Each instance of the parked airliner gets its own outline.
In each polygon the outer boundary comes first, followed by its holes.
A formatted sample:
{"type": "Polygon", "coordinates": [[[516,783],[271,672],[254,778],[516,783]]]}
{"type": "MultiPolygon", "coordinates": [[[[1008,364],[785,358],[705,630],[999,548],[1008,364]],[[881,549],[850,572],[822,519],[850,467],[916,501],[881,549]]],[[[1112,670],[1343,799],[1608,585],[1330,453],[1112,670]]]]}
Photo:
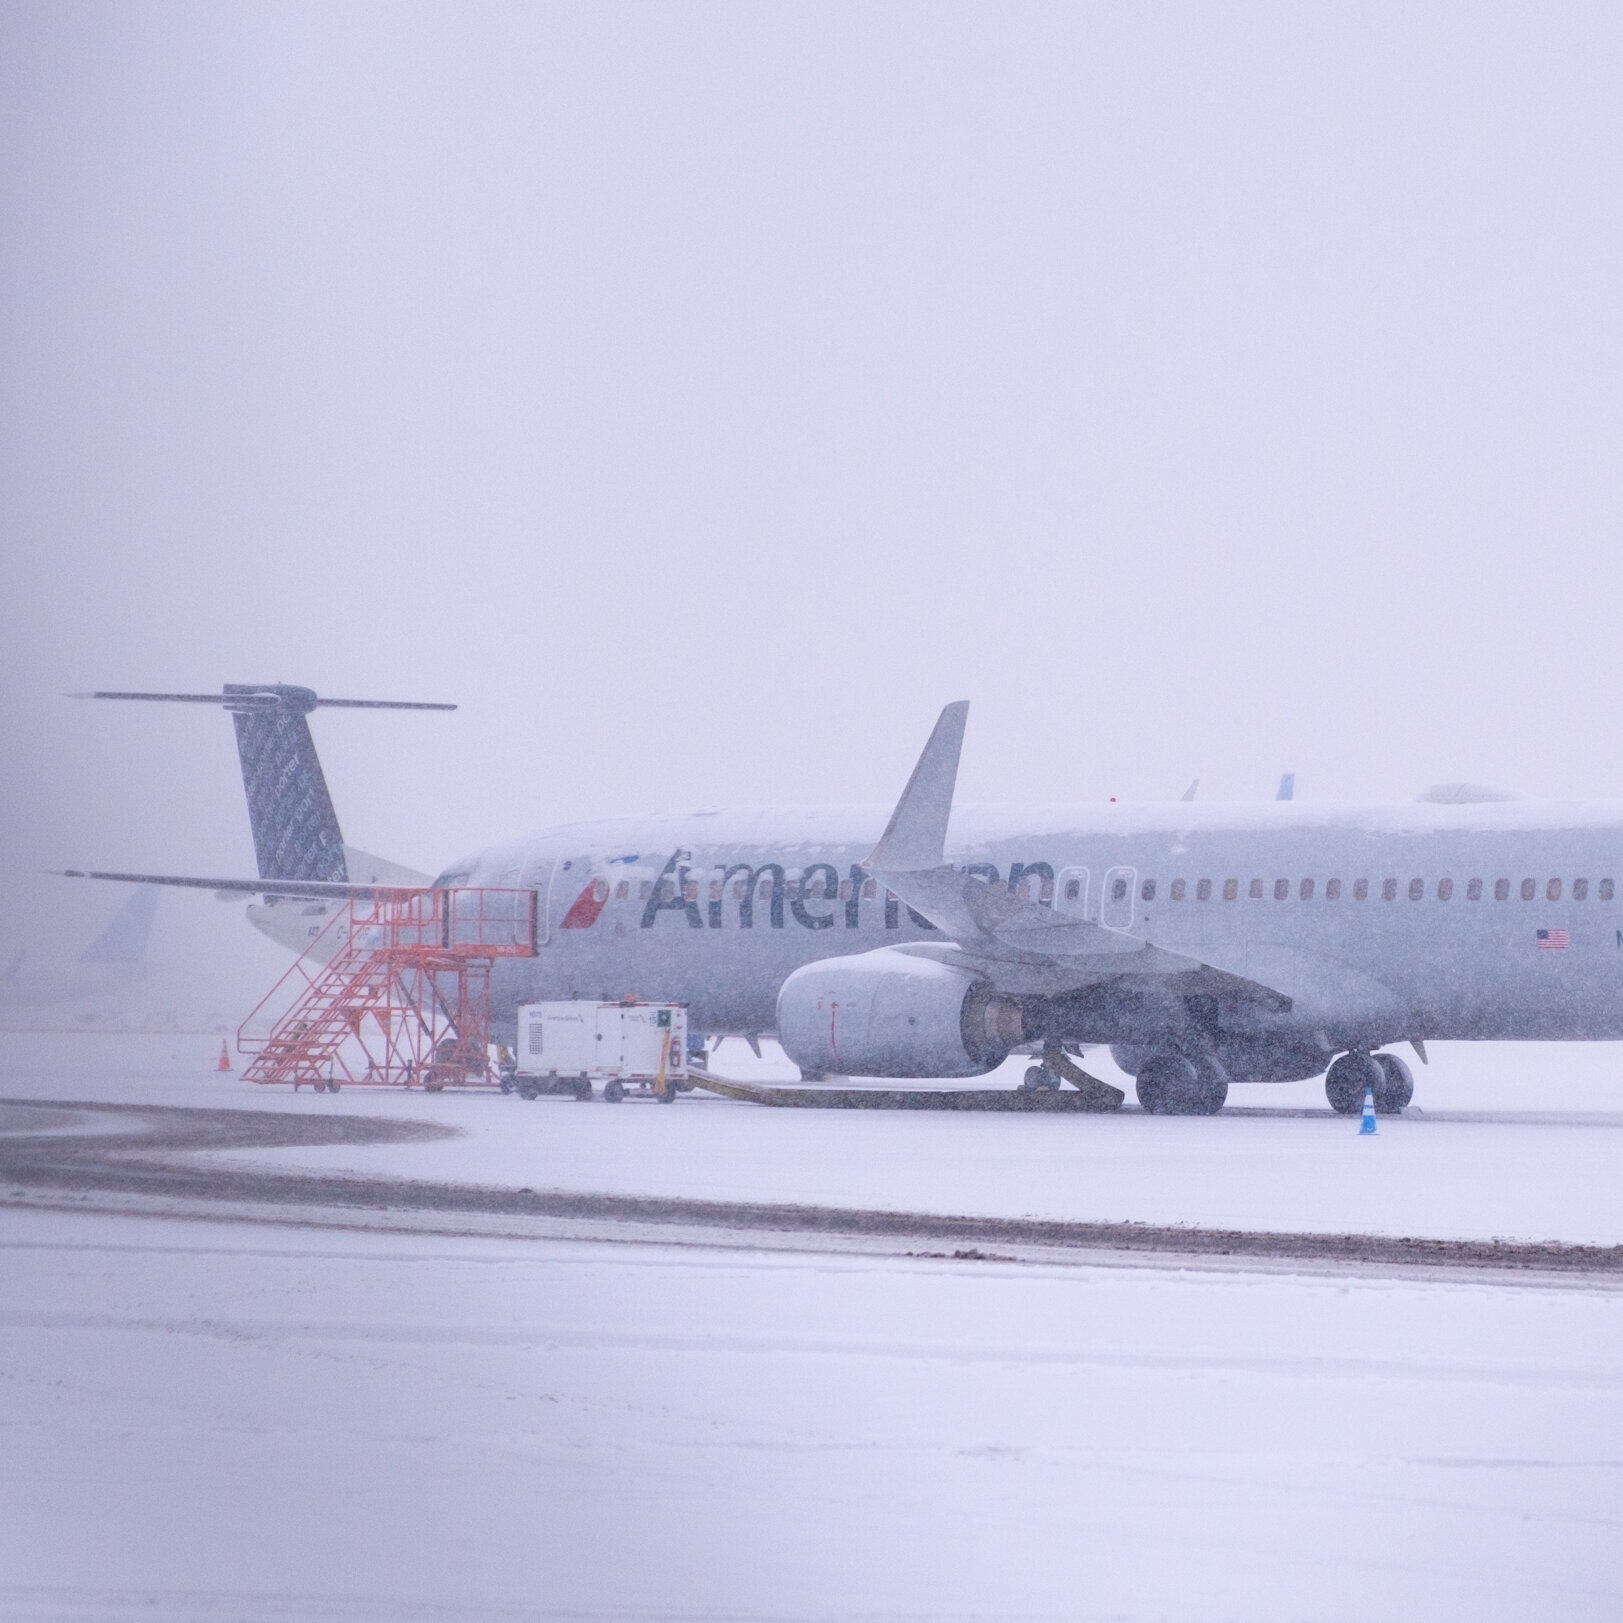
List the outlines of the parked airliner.
{"type": "Polygon", "coordinates": [[[968,704],[946,706],[894,811],[862,806],[701,812],[561,826],[471,854],[429,879],[344,845],[307,723],[314,708],[382,703],[322,699],[305,687],[230,685],[219,695],[105,693],[94,697],[220,704],[233,713],[259,867],[254,880],[98,873],[94,876],[258,894],[248,916],[274,939],[301,949],[346,897],[409,884],[530,889],[537,898],[536,955],[496,965],[497,1033],[524,1001],[633,996],[687,1004],[691,1030],[713,1036],[774,1034],[804,1072],[891,1077],[984,1075],[1017,1050],[1042,1055],[1029,1083],[1075,1082],[1105,1109],[1122,1097],[1077,1070],[1067,1053],[1107,1044],[1149,1112],[1191,1114],[1220,1110],[1231,1082],[1286,1082],[1323,1074],[1335,1109],[1357,1111],[1368,1087],[1381,1111],[1400,1111],[1413,1095],[1410,1067],[1391,1047],[1437,1039],[1623,1039],[1623,806],[1541,803],[1454,784],[1402,805],[1318,806],[1290,798],[1248,805],[955,806],[954,790],[968,704]]]}

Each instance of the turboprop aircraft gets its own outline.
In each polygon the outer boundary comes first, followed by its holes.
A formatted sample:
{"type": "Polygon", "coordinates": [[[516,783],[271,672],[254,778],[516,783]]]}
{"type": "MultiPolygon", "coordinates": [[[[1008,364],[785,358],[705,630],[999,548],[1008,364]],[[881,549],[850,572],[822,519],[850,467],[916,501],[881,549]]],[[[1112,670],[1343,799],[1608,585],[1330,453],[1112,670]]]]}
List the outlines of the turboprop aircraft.
{"type": "MultiPolygon", "coordinates": [[[[954,793],[968,704],[945,707],[894,810],[860,806],[695,812],[562,826],[477,852],[441,871],[432,886],[526,888],[536,894],[536,955],[497,963],[493,992],[498,1036],[524,1001],[632,996],[687,1004],[691,1029],[712,1036],[774,1034],[803,1071],[889,1077],[984,1075],[1017,1050],[1042,1055],[1027,1084],[1058,1086],[1063,1075],[1108,1109],[1122,1096],[1076,1069],[1067,1053],[1106,1043],[1148,1112],[1194,1114],[1220,1110],[1231,1082],[1284,1082],[1324,1075],[1334,1108],[1355,1113],[1369,1088],[1380,1111],[1400,1111],[1413,1095],[1412,1072],[1391,1045],[1441,1039],[1623,1039],[1622,806],[1537,803],[1466,785],[1445,785],[1406,805],[1321,806],[1295,801],[1037,807],[955,806],[954,793]]],[[[260,872],[255,880],[99,873],[90,876],[260,895],[248,915],[267,934],[297,950],[344,899],[426,880],[344,846],[307,723],[319,705],[364,706],[284,685],[235,685],[218,695],[95,694],[222,705],[233,712],[260,872]]]]}

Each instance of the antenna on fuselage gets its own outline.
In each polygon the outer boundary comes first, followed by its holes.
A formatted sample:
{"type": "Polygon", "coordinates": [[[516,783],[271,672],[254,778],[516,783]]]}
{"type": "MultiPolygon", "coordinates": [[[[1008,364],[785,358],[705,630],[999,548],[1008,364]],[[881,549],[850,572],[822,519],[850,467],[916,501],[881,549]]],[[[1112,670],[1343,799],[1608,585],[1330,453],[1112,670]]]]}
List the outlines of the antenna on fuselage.
{"type": "Polygon", "coordinates": [[[1277,801],[1290,801],[1294,799],[1296,776],[1295,772],[1286,772],[1281,777],[1276,797],[1277,801]]]}

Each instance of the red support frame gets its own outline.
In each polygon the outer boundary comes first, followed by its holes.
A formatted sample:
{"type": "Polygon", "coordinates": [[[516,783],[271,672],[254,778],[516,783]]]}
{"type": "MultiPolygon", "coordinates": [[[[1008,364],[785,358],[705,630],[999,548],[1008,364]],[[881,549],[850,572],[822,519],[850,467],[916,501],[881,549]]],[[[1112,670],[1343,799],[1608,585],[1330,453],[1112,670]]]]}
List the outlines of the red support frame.
{"type": "Polygon", "coordinates": [[[238,1030],[238,1051],[254,1056],[243,1074],[247,1081],[323,1088],[344,1085],[419,1086],[434,1092],[447,1086],[495,1085],[489,1062],[492,972],[497,959],[536,955],[536,894],[528,889],[461,888],[390,890],[351,900],[336,914],[238,1030]]]}

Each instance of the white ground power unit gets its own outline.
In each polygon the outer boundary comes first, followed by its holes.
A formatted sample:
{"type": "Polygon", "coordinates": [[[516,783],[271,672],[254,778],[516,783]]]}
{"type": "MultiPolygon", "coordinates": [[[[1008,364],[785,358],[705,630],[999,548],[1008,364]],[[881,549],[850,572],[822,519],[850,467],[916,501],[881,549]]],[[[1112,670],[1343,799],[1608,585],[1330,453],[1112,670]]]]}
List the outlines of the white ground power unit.
{"type": "Polygon", "coordinates": [[[594,1082],[603,1081],[603,1098],[611,1103],[624,1100],[629,1085],[671,1103],[678,1091],[687,1091],[687,1012],[682,1006],[615,1002],[561,1001],[521,1005],[518,1010],[516,1063],[510,1077],[511,1088],[528,1100],[545,1093],[565,1093],[582,1100],[592,1098],[594,1082]]]}

